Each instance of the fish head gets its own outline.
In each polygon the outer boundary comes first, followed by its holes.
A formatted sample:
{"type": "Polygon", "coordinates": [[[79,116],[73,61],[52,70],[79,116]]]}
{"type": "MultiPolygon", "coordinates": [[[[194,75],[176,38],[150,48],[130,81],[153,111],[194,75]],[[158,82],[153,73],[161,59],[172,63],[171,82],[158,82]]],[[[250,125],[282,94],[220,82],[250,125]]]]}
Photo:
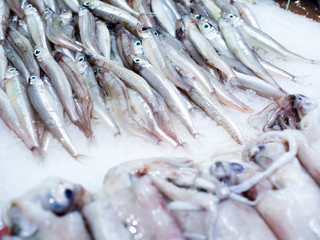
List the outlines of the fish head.
{"type": "Polygon", "coordinates": [[[140,38],[143,39],[150,37],[150,36],[152,33],[150,28],[143,25],[138,25],[137,28],[137,32],[140,38]]]}
{"type": "Polygon", "coordinates": [[[199,20],[203,19],[203,16],[198,14],[190,13],[189,16],[194,22],[198,24],[199,20]]]}
{"type": "Polygon", "coordinates": [[[89,64],[85,56],[79,52],[77,52],[75,57],[77,66],[80,73],[83,74],[89,66],[89,64]]]}
{"type": "Polygon", "coordinates": [[[54,11],[50,8],[47,7],[43,12],[43,16],[42,16],[45,21],[48,21],[54,13],[54,11]]]}
{"type": "Polygon", "coordinates": [[[227,21],[232,24],[236,24],[237,22],[241,21],[241,18],[238,16],[232,13],[229,13],[223,12],[222,15],[223,18],[227,21]]]}
{"type": "Polygon", "coordinates": [[[24,7],[24,11],[27,16],[35,14],[37,11],[37,9],[31,4],[26,4],[24,7]]]}
{"type": "Polygon", "coordinates": [[[133,55],[129,55],[128,57],[127,55],[127,59],[130,66],[137,71],[139,71],[142,67],[143,61],[144,60],[138,57],[133,55]]]}
{"type": "Polygon", "coordinates": [[[179,40],[180,40],[186,37],[186,30],[185,26],[183,22],[183,19],[178,19],[176,23],[176,35],[179,40]]]}
{"type": "Polygon", "coordinates": [[[6,80],[7,78],[7,80],[17,76],[19,75],[19,73],[14,67],[10,66],[9,65],[6,71],[5,78],[6,80]]]}
{"type": "Polygon", "coordinates": [[[89,11],[88,8],[89,7],[83,6],[81,7],[80,8],[78,14],[79,17],[83,16],[89,13],[87,12],[89,11]]]}
{"type": "Polygon", "coordinates": [[[44,61],[50,57],[51,57],[50,53],[48,52],[49,51],[39,46],[35,46],[34,55],[39,62],[43,62],[44,61]]]}
{"type": "Polygon", "coordinates": [[[91,9],[95,6],[95,2],[97,1],[89,0],[86,1],[82,0],[79,2],[81,2],[83,6],[91,9]]]}

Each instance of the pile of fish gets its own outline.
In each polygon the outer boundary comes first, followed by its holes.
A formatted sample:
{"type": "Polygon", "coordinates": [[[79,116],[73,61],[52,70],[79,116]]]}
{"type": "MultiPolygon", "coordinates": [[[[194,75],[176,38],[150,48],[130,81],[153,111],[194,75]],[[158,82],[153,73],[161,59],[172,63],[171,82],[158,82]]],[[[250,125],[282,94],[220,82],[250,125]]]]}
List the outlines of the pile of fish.
{"type": "Polygon", "coordinates": [[[318,62],[302,57],[288,50],[261,30],[252,12],[242,0],[231,1],[223,0],[150,0],[135,0],[128,2],[124,0],[107,0],[108,3],[96,0],[83,1],[71,0],[31,0],[27,1],[9,0],[0,0],[1,25],[0,30],[0,115],[9,128],[23,141],[28,148],[41,154],[47,149],[51,135],[56,138],[71,155],[76,158],[81,155],[73,145],[66,129],[66,115],[88,138],[93,140],[92,119],[98,119],[115,135],[124,131],[156,143],[164,141],[176,146],[182,146],[184,141],[177,133],[171,120],[173,112],[193,137],[199,134],[194,127],[191,110],[195,108],[201,109],[227,131],[235,141],[241,144],[246,142],[238,126],[228,115],[228,106],[249,114],[252,110],[230,93],[230,88],[251,89],[261,96],[277,100],[291,96],[276,82],[275,78],[294,80],[294,76],[265,61],[260,55],[262,50],[282,59],[303,61],[313,64],[318,62]]]}

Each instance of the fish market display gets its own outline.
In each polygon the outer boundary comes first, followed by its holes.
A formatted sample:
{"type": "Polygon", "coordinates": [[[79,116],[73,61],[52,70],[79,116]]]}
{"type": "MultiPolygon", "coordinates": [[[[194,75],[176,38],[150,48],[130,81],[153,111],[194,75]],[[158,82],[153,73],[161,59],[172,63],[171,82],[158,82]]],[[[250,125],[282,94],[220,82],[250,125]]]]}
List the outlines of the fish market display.
{"type": "MultiPolygon", "coordinates": [[[[286,83],[302,82],[309,73],[307,67],[320,65],[320,56],[310,59],[268,33],[250,8],[252,1],[238,0],[132,0],[40,0],[36,1],[0,0],[1,19],[0,30],[0,118],[34,159],[46,160],[49,150],[55,143],[78,164],[85,163],[84,171],[105,171],[109,169],[90,165],[90,158],[77,143],[74,133],[89,146],[102,148],[96,135],[109,137],[125,152],[126,145],[121,145],[124,138],[131,138],[143,145],[156,147],[169,146],[174,152],[183,149],[187,153],[197,149],[192,141],[206,137],[219,138],[219,131],[229,136],[228,140],[221,138],[223,148],[214,146],[204,154],[203,162],[197,158],[154,158],[125,162],[119,165],[115,161],[105,177],[102,190],[92,193],[81,186],[60,178],[50,178],[20,197],[12,200],[8,208],[0,211],[0,239],[169,239],[320,239],[320,191],[320,115],[317,100],[294,91],[286,83]],[[306,71],[301,75],[285,70],[284,63],[295,62],[305,67],[306,71]],[[209,125],[219,125],[216,136],[206,136],[209,125]],[[268,104],[253,109],[251,103],[263,98],[268,104]],[[199,127],[198,114],[209,119],[207,126],[199,127]],[[237,114],[244,116],[246,127],[236,118],[237,114]],[[97,122],[102,124],[103,133],[96,130],[97,122]],[[254,134],[249,134],[247,128],[254,129],[254,134]]],[[[112,152],[101,157],[101,161],[113,161],[112,152]]]]}

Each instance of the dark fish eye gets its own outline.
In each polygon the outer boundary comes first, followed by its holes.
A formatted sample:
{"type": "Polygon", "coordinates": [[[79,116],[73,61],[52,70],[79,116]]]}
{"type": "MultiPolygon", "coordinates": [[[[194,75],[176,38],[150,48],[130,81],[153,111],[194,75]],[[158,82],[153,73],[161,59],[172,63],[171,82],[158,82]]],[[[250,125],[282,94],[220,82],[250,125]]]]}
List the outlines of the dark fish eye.
{"type": "Polygon", "coordinates": [[[86,6],[88,6],[92,3],[90,1],[86,1],[83,5],[86,6]]]}
{"type": "Polygon", "coordinates": [[[146,31],[147,29],[144,25],[141,29],[141,31],[146,31]]]}
{"type": "Polygon", "coordinates": [[[132,61],[135,61],[133,62],[137,64],[140,63],[140,59],[136,58],[132,61]]]}
{"type": "Polygon", "coordinates": [[[43,11],[48,12],[49,12],[49,8],[47,8],[43,11]]]}
{"type": "Polygon", "coordinates": [[[135,45],[138,46],[142,45],[141,44],[141,42],[140,41],[136,41],[135,45]]]}
{"type": "Polygon", "coordinates": [[[17,69],[13,68],[10,68],[9,71],[11,72],[13,72],[17,69]]]}
{"type": "Polygon", "coordinates": [[[32,8],[32,5],[30,4],[29,3],[27,7],[30,9],[32,8]]]}
{"type": "Polygon", "coordinates": [[[158,36],[159,34],[159,32],[158,31],[154,31],[154,35],[158,36]]]}
{"type": "Polygon", "coordinates": [[[38,56],[39,55],[41,51],[39,50],[35,50],[34,52],[35,56],[38,56]]]}
{"type": "Polygon", "coordinates": [[[31,80],[35,80],[37,78],[35,76],[31,76],[30,79],[31,80]]]}
{"type": "Polygon", "coordinates": [[[203,17],[200,15],[196,15],[197,20],[198,19],[201,19],[203,17]]]}
{"type": "Polygon", "coordinates": [[[210,27],[210,25],[206,23],[205,25],[204,23],[204,28],[206,29],[210,27]]]}
{"type": "Polygon", "coordinates": [[[261,153],[263,150],[265,150],[266,147],[263,145],[259,145],[258,148],[261,153]]]}
{"type": "Polygon", "coordinates": [[[229,18],[232,18],[235,17],[231,14],[230,13],[229,18]]]}
{"type": "Polygon", "coordinates": [[[80,57],[79,60],[79,62],[83,62],[84,61],[84,57],[80,57]]]}

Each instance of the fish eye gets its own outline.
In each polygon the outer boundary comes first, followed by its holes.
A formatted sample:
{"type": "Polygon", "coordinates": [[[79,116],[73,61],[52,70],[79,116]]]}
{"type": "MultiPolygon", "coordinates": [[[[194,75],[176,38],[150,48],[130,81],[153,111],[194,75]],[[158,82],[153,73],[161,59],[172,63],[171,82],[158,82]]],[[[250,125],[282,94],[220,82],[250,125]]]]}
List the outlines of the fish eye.
{"type": "Polygon", "coordinates": [[[38,49],[37,48],[34,52],[34,55],[37,56],[42,52],[38,49]]]}
{"type": "Polygon", "coordinates": [[[49,8],[47,8],[43,11],[47,13],[48,11],[49,13],[49,8]]]}
{"type": "Polygon", "coordinates": [[[135,64],[139,64],[140,63],[140,59],[139,58],[135,58],[134,60],[133,58],[133,61],[135,64]]]}
{"type": "Polygon", "coordinates": [[[27,8],[31,9],[33,7],[30,3],[29,5],[28,3],[27,8]]]}
{"type": "Polygon", "coordinates": [[[233,14],[229,14],[229,18],[231,18],[235,17],[233,14]]]}
{"type": "Polygon", "coordinates": [[[16,69],[14,68],[10,68],[9,71],[12,72],[16,71],[16,69]]]}
{"type": "Polygon", "coordinates": [[[87,1],[83,3],[84,6],[88,6],[92,3],[89,1],[87,1]]]}
{"type": "Polygon", "coordinates": [[[32,76],[28,79],[33,80],[37,79],[36,78],[36,76],[32,76]]]}
{"type": "Polygon", "coordinates": [[[136,47],[137,46],[141,46],[141,40],[140,42],[139,40],[135,42],[136,47]]]}
{"type": "Polygon", "coordinates": [[[141,31],[146,31],[147,29],[147,27],[143,26],[141,29],[141,31]]]}
{"type": "Polygon", "coordinates": [[[158,31],[154,31],[154,35],[158,36],[159,34],[159,32],[158,31]]]}
{"type": "Polygon", "coordinates": [[[197,19],[201,19],[203,17],[201,15],[197,15],[195,16],[197,19]]]}
{"type": "Polygon", "coordinates": [[[85,61],[84,57],[80,57],[79,60],[79,62],[84,62],[85,61]]]}
{"type": "Polygon", "coordinates": [[[209,28],[211,26],[207,23],[205,23],[204,26],[205,29],[209,28]]]}

